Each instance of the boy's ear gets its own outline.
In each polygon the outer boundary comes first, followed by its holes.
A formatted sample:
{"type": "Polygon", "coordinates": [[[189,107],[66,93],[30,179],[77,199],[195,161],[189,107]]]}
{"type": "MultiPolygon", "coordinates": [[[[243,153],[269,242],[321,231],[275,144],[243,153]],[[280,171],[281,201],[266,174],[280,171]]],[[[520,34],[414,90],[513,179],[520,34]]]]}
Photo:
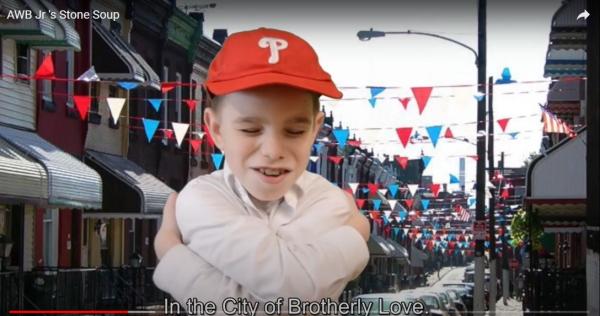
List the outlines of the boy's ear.
{"type": "Polygon", "coordinates": [[[325,114],[321,111],[320,111],[315,115],[315,119],[314,122],[312,139],[316,139],[317,135],[319,132],[324,122],[325,114]]]}
{"type": "Polygon", "coordinates": [[[209,130],[210,134],[214,141],[216,146],[222,151],[225,149],[222,146],[222,136],[220,132],[220,123],[218,119],[217,114],[212,108],[206,108],[204,112],[204,121],[207,126],[209,130]]]}

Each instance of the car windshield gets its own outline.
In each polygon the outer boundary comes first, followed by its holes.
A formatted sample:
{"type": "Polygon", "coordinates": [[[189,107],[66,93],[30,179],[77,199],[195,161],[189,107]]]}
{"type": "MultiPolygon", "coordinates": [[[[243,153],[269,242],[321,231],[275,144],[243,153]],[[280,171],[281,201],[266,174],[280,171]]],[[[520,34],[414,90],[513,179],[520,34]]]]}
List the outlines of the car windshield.
{"type": "Polygon", "coordinates": [[[439,303],[437,299],[435,297],[428,295],[425,295],[421,296],[422,299],[425,303],[430,309],[440,309],[439,303]]]}
{"type": "Polygon", "coordinates": [[[454,300],[458,300],[459,298],[459,297],[455,290],[447,290],[446,293],[454,300]]]}
{"type": "Polygon", "coordinates": [[[449,300],[447,294],[442,292],[439,292],[440,295],[439,295],[444,305],[447,305],[449,300]]]}

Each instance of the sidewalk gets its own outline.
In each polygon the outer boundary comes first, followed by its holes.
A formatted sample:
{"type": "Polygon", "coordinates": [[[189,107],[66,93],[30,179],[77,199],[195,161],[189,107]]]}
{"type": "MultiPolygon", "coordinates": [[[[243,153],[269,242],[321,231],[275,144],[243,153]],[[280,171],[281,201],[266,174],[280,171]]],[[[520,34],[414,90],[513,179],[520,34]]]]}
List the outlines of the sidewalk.
{"type": "Polygon", "coordinates": [[[433,274],[429,276],[427,282],[428,286],[432,286],[434,285],[442,279],[444,278],[444,276],[457,267],[443,267],[442,269],[441,267],[439,274],[439,279],[438,276],[437,271],[433,272],[433,274]]]}
{"type": "Polygon", "coordinates": [[[502,297],[496,302],[496,312],[492,313],[488,311],[485,315],[511,316],[523,316],[522,306],[522,302],[518,301],[513,298],[509,298],[507,301],[507,305],[504,305],[502,297]]]}

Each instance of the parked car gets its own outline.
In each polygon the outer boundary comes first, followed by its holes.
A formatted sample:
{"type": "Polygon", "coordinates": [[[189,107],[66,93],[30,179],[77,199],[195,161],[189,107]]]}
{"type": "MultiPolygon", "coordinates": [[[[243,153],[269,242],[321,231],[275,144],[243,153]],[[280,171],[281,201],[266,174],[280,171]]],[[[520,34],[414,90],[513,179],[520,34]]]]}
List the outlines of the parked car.
{"type": "Polygon", "coordinates": [[[428,307],[430,311],[430,315],[441,316],[450,316],[450,315],[445,305],[439,296],[434,293],[427,291],[423,288],[419,289],[413,289],[408,291],[407,295],[411,295],[419,298],[423,300],[428,307]]]}
{"type": "Polygon", "coordinates": [[[433,315],[426,303],[419,296],[410,295],[409,290],[396,293],[378,293],[362,294],[353,298],[353,300],[360,300],[372,306],[369,315],[358,315],[361,316],[391,315],[392,303],[397,307],[397,303],[401,303],[408,307],[409,306],[414,306],[418,302],[423,309],[422,314],[414,313],[414,309],[410,309],[408,314],[400,313],[403,315],[415,316],[420,315],[433,315]],[[384,314],[379,312],[384,311],[384,314]]]}

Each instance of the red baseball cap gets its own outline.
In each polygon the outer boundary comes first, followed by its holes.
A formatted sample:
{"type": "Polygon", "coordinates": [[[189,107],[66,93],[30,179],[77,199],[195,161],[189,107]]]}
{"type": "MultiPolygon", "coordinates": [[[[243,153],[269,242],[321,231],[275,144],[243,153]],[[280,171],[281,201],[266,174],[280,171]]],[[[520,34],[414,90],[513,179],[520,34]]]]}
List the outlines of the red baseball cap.
{"type": "Polygon", "coordinates": [[[222,95],[255,87],[274,84],[286,85],[306,90],[338,99],[342,97],[342,93],[337,89],[330,75],[321,68],[316,52],[306,41],[291,33],[279,30],[266,28],[230,34],[223,46],[210,65],[205,85],[209,91],[215,95],[222,95]]]}

